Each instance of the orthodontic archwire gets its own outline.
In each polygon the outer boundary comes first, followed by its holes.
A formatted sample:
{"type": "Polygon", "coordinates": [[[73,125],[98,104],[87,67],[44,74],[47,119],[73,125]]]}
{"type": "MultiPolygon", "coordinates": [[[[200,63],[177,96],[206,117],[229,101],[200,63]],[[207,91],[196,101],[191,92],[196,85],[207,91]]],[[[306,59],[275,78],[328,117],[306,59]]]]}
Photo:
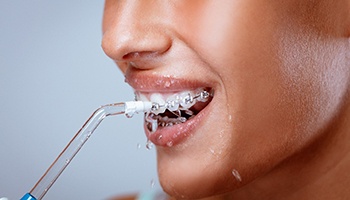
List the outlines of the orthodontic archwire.
{"type": "Polygon", "coordinates": [[[154,111],[158,110],[165,107],[167,109],[174,107],[175,107],[176,104],[180,105],[183,104],[190,104],[194,102],[194,101],[198,101],[203,102],[207,101],[210,96],[213,96],[213,90],[212,90],[209,92],[205,90],[203,90],[193,96],[189,93],[185,96],[186,97],[181,99],[179,98],[175,98],[175,100],[173,100],[165,102],[165,104],[161,105],[157,103],[153,103],[152,105],[151,112],[154,111]]]}
{"type": "MultiPolygon", "coordinates": [[[[134,114],[143,113],[147,113],[156,111],[162,107],[168,108],[175,103],[181,104],[180,99],[178,99],[173,102],[166,102],[163,106],[158,103],[146,101],[131,101],[109,104],[102,106],[93,112],[93,113],[74,136],[67,145],[58,156],[39,180],[30,191],[23,196],[20,200],[41,200],[66,168],[70,164],[72,160],[77,154],[103,120],[104,119],[109,116],[112,116],[124,114],[127,118],[131,118],[134,114]]],[[[182,99],[182,103],[192,103],[195,101],[200,101],[205,102],[209,97],[213,95],[212,93],[204,90],[192,96],[189,92],[187,98],[182,99]]]]}

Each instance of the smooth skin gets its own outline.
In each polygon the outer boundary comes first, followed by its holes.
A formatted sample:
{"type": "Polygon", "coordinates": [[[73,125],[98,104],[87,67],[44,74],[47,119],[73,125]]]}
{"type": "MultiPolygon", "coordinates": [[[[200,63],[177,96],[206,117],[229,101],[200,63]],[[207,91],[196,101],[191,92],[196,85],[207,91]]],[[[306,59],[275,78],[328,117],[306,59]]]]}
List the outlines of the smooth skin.
{"type": "Polygon", "coordinates": [[[171,1],[155,0],[106,0],[103,24],[103,37],[102,46],[107,55],[114,60],[127,78],[141,74],[145,77],[171,77],[206,82],[214,88],[215,94],[210,106],[214,107],[192,136],[182,143],[170,148],[157,146],[158,170],[160,182],[165,192],[177,199],[326,199],[345,199],[350,196],[350,119],[349,96],[350,66],[350,0],[175,0],[171,1]],[[233,170],[240,174],[240,179],[232,174],[233,170]]]}

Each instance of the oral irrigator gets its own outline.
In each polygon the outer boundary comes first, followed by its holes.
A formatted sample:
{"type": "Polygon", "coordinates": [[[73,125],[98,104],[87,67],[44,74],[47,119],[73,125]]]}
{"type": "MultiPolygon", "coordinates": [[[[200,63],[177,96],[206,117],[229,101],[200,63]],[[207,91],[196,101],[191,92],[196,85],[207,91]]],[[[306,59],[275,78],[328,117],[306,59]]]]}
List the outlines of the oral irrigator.
{"type": "Polygon", "coordinates": [[[136,101],[130,101],[128,102],[116,103],[103,106],[96,110],[85,123],[79,131],[75,135],[68,144],[59,155],[40,179],[35,185],[30,192],[25,194],[20,200],[41,200],[72,160],[102,121],[105,117],[123,114],[129,118],[138,113],[142,113],[150,111],[152,108],[152,102],[136,101]]]}
{"type": "MultiPolygon", "coordinates": [[[[31,190],[23,196],[20,200],[41,200],[76,155],[93,133],[105,117],[124,114],[126,117],[131,118],[134,114],[141,113],[146,113],[145,120],[149,124],[151,121],[152,128],[152,132],[156,131],[158,127],[158,123],[165,123],[163,122],[159,122],[160,118],[157,118],[158,114],[163,113],[167,110],[178,116],[179,123],[183,123],[186,122],[187,118],[181,116],[181,110],[186,113],[187,116],[191,116],[194,114],[188,109],[197,102],[206,102],[213,94],[213,92],[210,93],[204,89],[202,89],[197,93],[186,93],[181,96],[177,96],[173,99],[169,100],[164,103],[152,102],[148,100],[136,101],[130,101],[111,104],[106,105],[99,108],[94,112],[59,155],[31,190]]],[[[1,197],[0,200],[4,200],[1,197]]]]}

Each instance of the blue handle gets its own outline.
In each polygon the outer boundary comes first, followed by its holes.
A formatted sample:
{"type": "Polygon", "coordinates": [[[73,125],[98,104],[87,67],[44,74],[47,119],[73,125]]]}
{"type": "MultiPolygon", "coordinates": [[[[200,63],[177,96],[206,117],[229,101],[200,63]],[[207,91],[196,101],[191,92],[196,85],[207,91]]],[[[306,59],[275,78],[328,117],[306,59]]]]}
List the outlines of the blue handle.
{"type": "Polygon", "coordinates": [[[19,200],[38,200],[36,198],[29,193],[27,193],[19,200]]]}

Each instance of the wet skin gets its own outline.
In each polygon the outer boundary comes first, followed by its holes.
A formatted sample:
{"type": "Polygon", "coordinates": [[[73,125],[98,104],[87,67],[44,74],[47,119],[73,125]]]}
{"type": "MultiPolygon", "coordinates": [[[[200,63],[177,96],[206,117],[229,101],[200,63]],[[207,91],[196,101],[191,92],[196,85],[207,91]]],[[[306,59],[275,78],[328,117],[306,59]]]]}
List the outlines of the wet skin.
{"type": "Polygon", "coordinates": [[[171,147],[157,147],[159,179],[164,190],[171,196],[190,199],[210,197],[214,198],[243,199],[274,199],[289,198],[293,199],[310,198],[316,194],[325,199],[336,197],[347,196],[350,177],[346,171],[350,166],[349,150],[350,151],[349,95],[350,66],[349,62],[350,8],[350,0],[219,0],[164,1],[137,0],[107,0],[104,13],[102,46],[107,55],[114,60],[125,75],[128,83],[137,90],[144,90],[155,92],[164,91],[163,80],[176,80],[179,84],[170,85],[167,89],[179,90],[179,86],[185,79],[188,86],[197,84],[212,88],[216,91],[213,100],[207,107],[208,112],[199,122],[186,139],[171,147]],[[231,173],[234,169],[241,179],[231,173]]]}

